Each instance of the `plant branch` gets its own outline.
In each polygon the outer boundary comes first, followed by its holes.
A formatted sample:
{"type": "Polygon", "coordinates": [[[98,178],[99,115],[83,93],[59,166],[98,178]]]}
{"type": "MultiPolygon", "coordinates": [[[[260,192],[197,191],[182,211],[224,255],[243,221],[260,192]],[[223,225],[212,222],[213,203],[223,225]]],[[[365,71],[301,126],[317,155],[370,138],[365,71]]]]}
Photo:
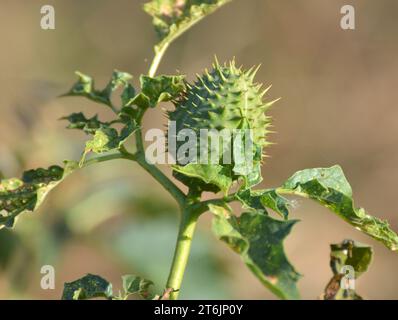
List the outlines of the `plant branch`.
{"type": "Polygon", "coordinates": [[[179,294],[183,278],[188,260],[190,252],[192,240],[196,227],[198,216],[196,213],[186,208],[182,212],[181,221],[174,255],[172,264],[167,282],[166,289],[172,289],[170,296],[170,300],[174,300],[178,299],[179,294]]]}
{"type": "Polygon", "coordinates": [[[139,128],[135,134],[137,152],[134,155],[134,160],[154,178],[169,192],[178,203],[180,207],[184,206],[186,198],[185,194],[157,167],[154,165],[147,162],[146,160],[141,128],[139,128]]]}
{"type": "Polygon", "coordinates": [[[176,200],[180,207],[184,207],[186,196],[167,176],[158,168],[154,165],[151,164],[146,161],[144,153],[138,153],[135,155],[135,159],[140,166],[144,169],[164,187],[173,197],[176,200]]]}
{"type": "Polygon", "coordinates": [[[120,152],[116,152],[114,153],[108,154],[92,158],[87,160],[83,163],[82,167],[87,167],[94,164],[108,161],[118,159],[125,159],[134,160],[128,155],[120,152]]]}
{"type": "MultiPolygon", "coordinates": [[[[185,205],[186,195],[156,166],[151,164],[146,161],[145,154],[145,150],[143,142],[142,131],[141,126],[142,120],[146,110],[142,110],[142,111],[137,120],[139,127],[135,132],[136,148],[137,150],[135,155],[135,159],[139,165],[143,168],[163,186],[174,198],[177,202],[181,208],[185,205]]],[[[155,47],[155,56],[151,65],[148,75],[151,77],[155,76],[159,65],[170,43],[169,41],[165,41],[155,47]]]]}
{"type": "MultiPolygon", "coordinates": [[[[206,17],[209,14],[213,12],[219,8],[219,6],[215,6],[212,10],[206,14],[202,15],[197,15],[192,18],[187,22],[183,23],[175,30],[165,37],[159,44],[155,46],[155,56],[150,67],[148,75],[152,78],[154,76],[162,59],[163,56],[172,42],[178,38],[189,29],[206,17]]],[[[229,2],[233,0],[223,0],[223,5],[229,2]]]]}
{"type": "Polygon", "coordinates": [[[148,74],[150,77],[154,77],[156,73],[160,63],[162,59],[170,44],[170,42],[166,41],[164,41],[159,44],[159,45],[155,47],[155,55],[149,70],[148,74]]]}

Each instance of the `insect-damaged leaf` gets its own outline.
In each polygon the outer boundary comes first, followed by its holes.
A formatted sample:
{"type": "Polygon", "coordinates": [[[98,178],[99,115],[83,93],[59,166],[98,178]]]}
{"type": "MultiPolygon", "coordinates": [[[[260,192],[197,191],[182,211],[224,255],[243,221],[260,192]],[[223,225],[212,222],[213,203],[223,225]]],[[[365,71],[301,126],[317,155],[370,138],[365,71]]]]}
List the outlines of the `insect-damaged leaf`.
{"type": "Polygon", "coordinates": [[[276,190],[277,193],[288,193],[311,198],[330,209],[346,221],[361,231],[381,242],[390,249],[394,251],[398,251],[398,236],[394,231],[390,229],[388,222],[367,214],[363,208],[355,209],[352,197],[352,190],[342,170],[339,166],[334,166],[329,168],[320,168],[303,170],[296,173],[284,183],[282,187],[276,190]]]}
{"type": "Polygon", "coordinates": [[[120,133],[114,128],[110,127],[106,127],[96,130],[94,135],[92,139],[86,142],[85,149],[81,160],[80,161],[80,166],[82,166],[85,160],[86,155],[90,152],[93,152],[99,154],[112,151],[121,148],[129,137],[139,128],[133,120],[121,129],[120,133]]]}
{"type": "Polygon", "coordinates": [[[341,243],[331,245],[331,256],[330,265],[334,275],[326,287],[322,298],[326,300],[361,300],[362,298],[356,293],[355,288],[348,288],[346,289],[341,287],[341,282],[346,275],[347,266],[353,270],[353,274],[348,276],[352,277],[350,281],[354,281],[365,272],[366,272],[372,260],[373,252],[372,248],[370,246],[351,240],[345,240],[341,243]]]}
{"type": "Polygon", "coordinates": [[[279,195],[276,191],[272,189],[266,190],[257,190],[255,191],[247,189],[247,190],[240,191],[236,194],[236,198],[240,201],[245,209],[249,209],[257,211],[263,211],[267,212],[267,207],[273,210],[277,213],[281,215],[284,219],[288,219],[289,209],[289,201],[283,197],[279,195]]]}
{"type": "Polygon", "coordinates": [[[77,168],[78,166],[76,162],[66,161],[64,168],[57,166],[52,166],[47,169],[38,168],[38,169],[26,171],[23,175],[22,179],[13,178],[11,179],[1,180],[0,187],[0,229],[3,227],[13,227],[16,219],[21,213],[35,211],[43,201],[49,191],[59,184],[62,180],[77,168]]]}
{"type": "Polygon", "coordinates": [[[68,116],[61,118],[61,120],[67,120],[70,124],[66,127],[69,129],[76,129],[81,130],[88,134],[95,134],[96,130],[100,129],[102,127],[107,127],[111,125],[107,122],[102,122],[98,120],[98,116],[96,115],[90,118],[86,118],[86,116],[81,112],[79,113],[73,113],[68,116]]]}
{"type": "Polygon", "coordinates": [[[140,79],[141,87],[141,92],[126,103],[126,107],[127,106],[135,105],[142,109],[153,108],[157,106],[161,102],[165,102],[170,101],[177,98],[185,89],[185,81],[184,83],[185,76],[181,75],[177,76],[167,75],[163,75],[155,77],[150,77],[145,75],[141,75],[140,79]]]}
{"type": "Polygon", "coordinates": [[[82,300],[102,297],[104,298],[111,299],[113,295],[112,284],[98,275],[88,274],[87,275],[75,281],[68,283],[64,283],[64,290],[62,296],[62,300],[82,300]]]}
{"type": "Polygon", "coordinates": [[[213,230],[217,237],[228,244],[233,250],[239,254],[244,262],[248,267],[264,285],[280,298],[287,299],[298,299],[299,295],[296,284],[300,276],[289,262],[285,254],[283,247],[284,238],[288,235],[296,220],[282,221],[276,220],[268,216],[261,213],[249,212],[244,213],[239,217],[229,214],[224,208],[211,206],[211,209],[215,215],[213,219],[213,230]]]}
{"type": "Polygon", "coordinates": [[[117,300],[126,300],[131,294],[137,294],[144,298],[150,297],[148,291],[149,287],[154,284],[153,282],[134,275],[126,275],[122,277],[123,289],[124,293],[117,296],[113,296],[113,289],[112,284],[100,276],[91,274],[87,274],[87,275],[75,281],[69,283],[65,283],[62,298],[64,300],[84,300],[96,298],[103,298],[117,300]]]}
{"type": "Polygon", "coordinates": [[[196,23],[219,8],[223,5],[231,1],[232,0],[153,0],[145,4],[144,10],[153,17],[153,23],[156,31],[160,39],[169,42],[171,42],[196,23]]]}
{"type": "Polygon", "coordinates": [[[124,97],[131,91],[131,85],[127,82],[132,79],[131,75],[127,73],[115,70],[112,75],[111,79],[108,83],[104,89],[100,90],[96,89],[93,78],[80,72],[76,72],[78,80],[73,86],[70,90],[65,96],[82,96],[87,98],[95,102],[104,104],[112,108],[113,108],[111,100],[112,93],[121,86],[125,88],[122,95],[122,100],[127,98],[124,97]]]}
{"type": "Polygon", "coordinates": [[[161,102],[169,101],[177,98],[185,89],[185,84],[184,82],[185,76],[182,75],[178,76],[160,75],[162,76],[152,77],[142,75],[140,78],[142,93],[146,95],[149,99],[150,105],[152,107],[161,102]]]}
{"type": "Polygon", "coordinates": [[[97,116],[88,119],[81,113],[74,113],[61,119],[67,119],[70,123],[68,126],[69,129],[78,129],[93,136],[91,140],[87,141],[80,164],[82,166],[86,156],[90,151],[98,154],[111,151],[120,148],[126,141],[138,128],[133,114],[121,113],[119,115],[119,119],[111,122],[102,122],[98,120],[97,116]],[[119,131],[111,126],[116,123],[121,123],[125,126],[119,131]]]}

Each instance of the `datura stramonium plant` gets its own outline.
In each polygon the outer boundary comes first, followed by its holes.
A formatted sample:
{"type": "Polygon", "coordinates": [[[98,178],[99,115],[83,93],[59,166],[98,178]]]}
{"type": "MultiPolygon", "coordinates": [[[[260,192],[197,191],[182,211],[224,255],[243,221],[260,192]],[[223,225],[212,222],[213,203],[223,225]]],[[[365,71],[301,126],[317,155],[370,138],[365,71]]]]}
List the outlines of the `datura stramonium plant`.
{"type": "MultiPolygon", "coordinates": [[[[98,297],[110,299],[127,299],[132,293],[148,299],[178,299],[197,221],[203,213],[209,212],[213,215],[212,230],[215,236],[236,252],[261,283],[279,297],[285,299],[299,299],[297,285],[300,275],[291,264],[284,252],[283,242],[297,221],[289,218],[290,203],[283,195],[291,195],[309,198],[328,208],[347,223],[378,241],[394,252],[398,251],[398,237],[386,221],[372,216],[354,205],[351,187],[340,167],[306,169],[295,173],[279,187],[262,189],[255,188],[262,180],[261,169],[270,121],[267,110],[275,101],[265,102],[266,90],[255,82],[256,68],[245,70],[236,66],[234,61],[225,64],[215,63],[211,71],[206,71],[192,84],[187,83],[183,75],[156,75],[161,60],[171,43],[192,26],[231,0],[152,0],[143,7],[152,17],[159,39],[148,74],[140,76],[140,89],[133,88],[130,74],[115,70],[108,84],[102,89],[97,89],[91,76],[77,73],[79,79],[65,96],[80,96],[106,107],[115,114],[113,121],[101,121],[96,115],[89,117],[80,112],[64,117],[69,123],[68,128],[80,130],[90,137],[79,161],[65,161],[64,165],[27,171],[21,178],[3,179],[0,184],[0,227],[11,228],[22,213],[35,211],[50,191],[74,171],[101,162],[120,159],[136,162],[164,187],[179,205],[181,216],[175,251],[168,279],[163,291],[155,295],[151,282],[135,275],[123,276],[123,292],[114,296],[111,284],[100,276],[89,274],[75,281],[65,284],[63,299],[88,299],[98,297]],[[175,108],[167,113],[171,125],[168,130],[168,151],[177,151],[171,168],[175,179],[170,178],[147,158],[142,131],[143,116],[149,108],[158,108],[162,102],[172,102],[175,108]],[[229,205],[232,201],[241,205],[242,213],[236,214],[229,205]],[[119,88],[122,92],[119,105],[115,105],[113,94],[119,88]],[[129,151],[125,144],[132,137],[135,141],[135,150],[129,151]],[[186,139],[196,142],[193,154],[186,146],[186,139]],[[210,135],[213,131],[227,133],[218,135],[214,145],[210,135]],[[214,197],[203,199],[202,194],[206,191],[213,192],[214,197]],[[269,215],[270,211],[277,213],[278,219],[269,215]]],[[[361,297],[350,289],[339,287],[345,271],[340,269],[349,263],[359,275],[366,270],[371,261],[372,251],[370,247],[349,240],[333,247],[333,277],[325,290],[324,299],[356,299],[361,297]]]]}

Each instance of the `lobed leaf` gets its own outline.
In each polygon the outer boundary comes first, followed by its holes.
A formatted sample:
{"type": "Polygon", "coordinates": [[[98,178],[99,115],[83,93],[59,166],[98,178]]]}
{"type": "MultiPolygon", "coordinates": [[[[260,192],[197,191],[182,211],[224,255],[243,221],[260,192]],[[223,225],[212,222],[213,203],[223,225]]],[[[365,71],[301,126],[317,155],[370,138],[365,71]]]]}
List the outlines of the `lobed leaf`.
{"type": "Polygon", "coordinates": [[[88,134],[95,134],[96,131],[102,127],[109,127],[110,123],[106,122],[102,122],[98,120],[98,116],[96,115],[90,118],[86,118],[84,114],[81,112],[77,113],[73,113],[68,116],[60,118],[62,119],[60,120],[67,120],[70,124],[66,127],[69,129],[76,129],[81,130],[88,134]]]}
{"type": "Polygon", "coordinates": [[[185,81],[184,83],[185,76],[180,75],[178,76],[163,75],[155,77],[150,77],[145,75],[141,75],[140,79],[141,87],[141,93],[137,95],[131,99],[126,103],[126,106],[135,105],[142,109],[153,108],[157,106],[161,102],[165,102],[173,100],[177,98],[185,89],[185,81]]]}
{"type": "Polygon", "coordinates": [[[123,146],[126,141],[138,128],[134,115],[122,111],[119,115],[119,119],[112,121],[112,123],[99,121],[96,116],[88,119],[81,113],[74,113],[66,117],[62,118],[68,120],[70,124],[68,126],[69,129],[78,129],[93,136],[90,140],[86,142],[85,149],[81,160],[80,161],[80,167],[83,163],[87,154],[91,152],[99,154],[119,149],[123,146]],[[119,131],[111,126],[116,123],[120,123],[124,124],[123,128],[119,131]]]}
{"type": "Polygon", "coordinates": [[[284,221],[280,221],[258,212],[245,212],[239,217],[229,214],[225,208],[214,206],[209,206],[214,214],[213,223],[213,230],[217,237],[228,244],[233,250],[239,254],[244,262],[259,280],[269,289],[280,298],[287,299],[298,299],[299,295],[296,283],[300,277],[285,255],[283,247],[283,242],[297,220],[284,221]]]}
{"type": "MultiPolygon", "coordinates": [[[[117,110],[113,105],[111,99],[113,92],[120,87],[124,88],[121,95],[121,113],[118,113],[119,117],[125,115],[137,117],[135,106],[142,110],[145,110],[150,107],[154,107],[161,102],[169,101],[177,98],[185,89],[185,76],[179,75],[163,75],[155,77],[150,77],[145,75],[141,75],[140,80],[141,88],[141,92],[137,94],[135,88],[128,82],[133,78],[130,74],[118,71],[114,71],[111,79],[105,88],[101,90],[96,89],[94,85],[94,80],[89,76],[76,72],[79,78],[70,91],[64,96],[83,96],[95,102],[101,103],[110,107],[115,111],[117,110]]],[[[74,114],[70,116],[62,119],[70,120],[71,124],[83,122],[87,122],[91,120],[95,123],[96,117],[87,120],[82,114],[74,114]]]]}
{"type": "Polygon", "coordinates": [[[352,190],[340,166],[334,166],[329,168],[320,168],[303,170],[296,173],[284,183],[281,188],[276,189],[277,193],[289,193],[311,198],[330,209],[346,221],[364,233],[381,242],[390,249],[394,251],[398,251],[398,235],[389,227],[389,223],[367,214],[363,208],[358,209],[354,207],[354,203],[352,197],[352,190]]]}
{"type": "Polygon", "coordinates": [[[109,299],[112,299],[113,295],[112,284],[98,275],[88,274],[85,276],[75,281],[69,283],[65,283],[63,292],[62,296],[62,300],[83,300],[97,298],[101,297],[109,299]]]}
{"type": "Polygon", "coordinates": [[[111,97],[113,92],[120,87],[124,87],[125,88],[122,95],[122,100],[126,99],[126,95],[131,91],[131,85],[127,82],[132,79],[131,75],[127,73],[115,70],[112,75],[111,79],[103,90],[99,90],[95,88],[95,84],[93,78],[80,72],[76,72],[78,77],[78,81],[74,84],[68,93],[63,96],[80,96],[85,97],[95,102],[99,103],[104,104],[113,109],[114,109],[111,101],[111,97]]]}
{"type": "Polygon", "coordinates": [[[124,126],[120,132],[120,134],[115,128],[109,127],[104,127],[96,130],[92,139],[86,142],[85,150],[84,150],[82,158],[80,161],[80,167],[85,160],[87,154],[91,152],[98,154],[104,153],[119,149],[123,146],[126,141],[138,128],[135,122],[132,121],[124,126]]]}
{"type": "Polygon", "coordinates": [[[153,24],[160,40],[169,43],[173,41],[184,32],[206,16],[212,13],[225,4],[232,0],[152,0],[144,5],[144,10],[153,17],[153,24]]]}
{"type": "Polygon", "coordinates": [[[40,206],[47,194],[72,172],[78,167],[77,162],[66,161],[64,167],[52,166],[47,169],[41,168],[24,172],[22,179],[13,178],[11,179],[1,180],[0,185],[0,229],[4,227],[13,228],[16,219],[19,215],[25,212],[33,212],[40,206]]]}

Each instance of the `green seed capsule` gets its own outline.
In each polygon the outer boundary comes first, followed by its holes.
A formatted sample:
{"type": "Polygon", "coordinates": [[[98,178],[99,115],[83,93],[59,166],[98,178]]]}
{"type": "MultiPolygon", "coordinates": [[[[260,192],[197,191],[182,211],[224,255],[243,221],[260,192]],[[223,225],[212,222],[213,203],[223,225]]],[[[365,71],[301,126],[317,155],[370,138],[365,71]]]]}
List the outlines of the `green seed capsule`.
{"type": "MultiPolygon", "coordinates": [[[[176,135],[184,129],[192,129],[195,133],[199,146],[201,130],[215,130],[219,132],[226,128],[232,132],[241,129],[249,129],[251,133],[253,166],[258,168],[263,156],[263,149],[268,143],[266,139],[271,119],[265,113],[272,103],[264,103],[263,98],[268,89],[261,91],[261,86],[253,81],[258,68],[253,68],[247,71],[237,68],[234,60],[227,64],[221,65],[216,61],[211,71],[206,71],[203,75],[199,75],[194,85],[187,84],[187,91],[175,102],[175,110],[168,113],[169,119],[175,123],[176,135]]],[[[225,164],[222,152],[217,164],[232,167],[233,181],[242,176],[233,159],[231,164],[225,164]]],[[[177,150],[186,142],[177,140],[176,146],[177,150]]],[[[233,135],[228,143],[233,151],[233,135]]],[[[198,153],[204,152],[199,147],[198,153]]],[[[177,158],[177,164],[186,165],[179,163],[177,158]]],[[[199,153],[196,159],[200,158],[199,153]]]]}

